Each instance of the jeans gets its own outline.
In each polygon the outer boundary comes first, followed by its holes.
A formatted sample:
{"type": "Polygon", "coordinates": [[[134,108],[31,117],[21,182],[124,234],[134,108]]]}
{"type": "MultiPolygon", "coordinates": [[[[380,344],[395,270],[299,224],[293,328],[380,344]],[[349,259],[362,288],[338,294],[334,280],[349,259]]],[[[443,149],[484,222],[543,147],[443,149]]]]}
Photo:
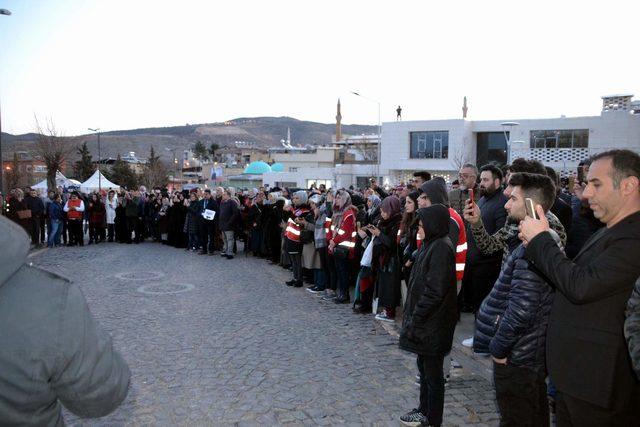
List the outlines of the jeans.
{"type": "Polygon", "coordinates": [[[417,355],[417,364],[420,374],[420,402],[419,409],[422,414],[426,416],[430,425],[439,426],[442,424],[444,404],[445,384],[443,370],[444,354],[440,355],[417,355]]]}
{"type": "Polygon", "coordinates": [[[62,220],[51,220],[50,225],[48,239],[48,246],[53,247],[60,244],[60,235],[62,228],[62,220]]]}
{"type": "Polygon", "coordinates": [[[226,230],[228,231],[223,231],[223,238],[224,244],[223,251],[223,255],[232,256],[233,256],[233,249],[235,240],[234,237],[234,231],[232,230],[226,230]]]}
{"type": "Polygon", "coordinates": [[[72,219],[68,221],[69,239],[69,245],[77,245],[84,246],[83,223],[82,219],[76,220],[72,219]]]}
{"type": "Polygon", "coordinates": [[[497,403],[499,408],[501,418],[500,427],[517,426],[527,426],[536,427],[549,425],[549,410],[546,390],[545,375],[542,370],[538,371],[523,367],[494,363],[494,379],[497,403]]]}
{"type": "Polygon", "coordinates": [[[345,296],[345,297],[349,295],[349,260],[347,259],[339,258],[334,256],[335,268],[336,269],[337,281],[338,295],[341,296],[345,296]]]}
{"type": "Polygon", "coordinates": [[[112,224],[107,224],[108,234],[108,240],[109,242],[113,242],[114,240],[114,234],[115,226],[112,222],[112,224]]]}

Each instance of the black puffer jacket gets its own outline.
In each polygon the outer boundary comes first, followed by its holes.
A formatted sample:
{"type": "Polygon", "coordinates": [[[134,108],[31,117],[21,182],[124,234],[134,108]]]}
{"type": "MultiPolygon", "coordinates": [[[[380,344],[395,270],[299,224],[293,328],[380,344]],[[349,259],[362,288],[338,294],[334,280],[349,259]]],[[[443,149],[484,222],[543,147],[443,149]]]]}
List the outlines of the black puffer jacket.
{"type": "Polygon", "coordinates": [[[482,303],[476,319],[476,330],[474,338],[474,351],[480,353],[488,353],[497,358],[508,358],[508,364],[536,369],[545,369],[545,347],[547,326],[553,298],[553,290],[529,264],[524,257],[525,247],[521,244],[509,256],[492,290],[482,303]]]}
{"type": "Polygon", "coordinates": [[[631,361],[637,376],[640,380],[640,277],[636,282],[634,290],[628,302],[626,313],[626,320],[624,326],[624,333],[628,344],[631,361]]]}
{"type": "Polygon", "coordinates": [[[449,216],[448,209],[441,205],[434,205],[428,208],[418,210],[417,214],[421,219],[422,223],[426,225],[424,243],[418,251],[408,285],[408,296],[404,307],[405,313],[399,343],[400,348],[421,355],[442,355],[451,350],[454,331],[457,320],[457,300],[455,266],[455,250],[448,236],[449,216]]]}

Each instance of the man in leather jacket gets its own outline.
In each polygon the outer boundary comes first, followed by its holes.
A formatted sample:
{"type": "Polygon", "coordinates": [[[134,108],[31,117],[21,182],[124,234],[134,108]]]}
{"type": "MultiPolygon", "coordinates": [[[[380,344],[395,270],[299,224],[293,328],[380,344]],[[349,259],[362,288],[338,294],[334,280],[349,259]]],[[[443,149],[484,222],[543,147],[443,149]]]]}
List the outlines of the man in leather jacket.
{"type": "MultiPolygon", "coordinates": [[[[501,416],[501,426],[544,426],[550,424],[546,394],[545,342],[547,326],[553,298],[553,291],[544,278],[524,259],[525,247],[520,243],[513,251],[502,267],[499,277],[489,295],[483,302],[477,316],[474,343],[476,351],[490,352],[494,361],[494,379],[497,401],[501,416]]],[[[547,213],[555,201],[555,186],[549,177],[537,174],[517,173],[510,177],[511,193],[505,207],[508,213],[508,222],[517,223],[526,216],[525,199],[530,198],[534,203],[542,206],[547,213]]]]}

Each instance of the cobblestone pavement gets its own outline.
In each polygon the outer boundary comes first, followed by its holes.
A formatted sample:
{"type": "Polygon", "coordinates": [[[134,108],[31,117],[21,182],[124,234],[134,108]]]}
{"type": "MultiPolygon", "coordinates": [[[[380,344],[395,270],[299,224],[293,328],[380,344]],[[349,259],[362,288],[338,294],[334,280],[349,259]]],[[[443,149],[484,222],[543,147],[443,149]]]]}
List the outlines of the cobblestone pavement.
{"type": "MultiPolygon", "coordinates": [[[[202,256],[154,243],[137,245],[103,244],[81,248],[61,248],[34,253],[30,262],[63,274],[80,284],[95,316],[110,334],[132,369],[132,387],[124,404],[111,415],[97,420],[82,420],[66,413],[69,425],[336,425],[399,425],[398,416],[417,406],[418,388],[414,383],[416,371],[414,356],[398,350],[397,339],[369,316],[351,314],[350,306],[326,302],[304,290],[289,288],[282,283],[290,278],[289,272],[260,259],[241,256],[229,261],[220,257],[202,256]]],[[[447,388],[444,425],[498,425],[493,389],[485,377],[463,369],[456,369],[447,388]]]]}

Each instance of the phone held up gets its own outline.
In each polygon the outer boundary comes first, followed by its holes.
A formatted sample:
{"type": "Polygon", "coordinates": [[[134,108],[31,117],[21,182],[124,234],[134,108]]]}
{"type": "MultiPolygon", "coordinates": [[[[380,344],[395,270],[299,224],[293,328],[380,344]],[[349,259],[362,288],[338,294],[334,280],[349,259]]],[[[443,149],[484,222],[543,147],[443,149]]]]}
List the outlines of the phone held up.
{"type": "Polygon", "coordinates": [[[471,201],[472,205],[475,203],[474,195],[474,191],[473,189],[469,189],[469,200],[471,201]]]}
{"type": "Polygon", "coordinates": [[[536,213],[534,203],[532,199],[530,198],[525,198],[525,204],[526,214],[534,219],[539,219],[536,213]]]}

